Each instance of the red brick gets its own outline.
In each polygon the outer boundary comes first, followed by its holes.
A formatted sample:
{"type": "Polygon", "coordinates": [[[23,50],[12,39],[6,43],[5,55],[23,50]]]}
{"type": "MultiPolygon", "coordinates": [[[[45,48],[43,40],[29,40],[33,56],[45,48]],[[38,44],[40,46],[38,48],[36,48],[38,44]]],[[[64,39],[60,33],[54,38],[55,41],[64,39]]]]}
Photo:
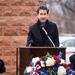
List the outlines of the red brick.
{"type": "Polygon", "coordinates": [[[38,0],[21,0],[23,1],[19,0],[10,0],[10,5],[15,6],[21,6],[25,5],[30,6],[37,6],[39,4],[38,0]]]}
{"type": "Polygon", "coordinates": [[[25,0],[0,0],[0,60],[1,58],[4,62],[6,67],[6,72],[2,75],[16,75],[16,62],[17,64],[16,59],[17,61],[16,56],[16,48],[20,46],[26,46],[27,39],[27,35],[30,24],[31,25],[35,23],[37,19],[37,15],[36,11],[39,4],[39,0],[27,0],[29,1],[25,0]]]}
{"type": "Polygon", "coordinates": [[[9,27],[10,26],[7,26],[3,27],[3,35],[6,36],[17,36],[18,34],[18,27],[11,26],[9,27]]]}
{"type": "Polygon", "coordinates": [[[10,25],[11,19],[11,17],[0,16],[0,26],[6,26],[10,25]]]}
{"type": "Polygon", "coordinates": [[[22,1],[24,0],[20,1],[22,0],[10,0],[10,5],[13,6],[22,6],[24,2],[22,1]]]}
{"type": "Polygon", "coordinates": [[[0,16],[2,16],[2,6],[0,6],[0,16]]]}
{"type": "Polygon", "coordinates": [[[39,5],[39,4],[38,0],[23,0],[25,5],[28,6],[35,6],[39,5]]]}
{"type": "Polygon", "coordinates": [[[16,47],[11,47],[7,46],[9,47],[5,47],[1,48],[3,49],[3,56],[16,56],[16,47]]]}
{"type": "Polygon", "coordinates": [[[8,6],[9,4],[9,0],[0,0],[0,6],[8,6]]]}
{"type": "Polygon", "coordinates": [[[1,36],[0,39],[0,46],[11,46],[11,37],[7,36],[1,36]]]}
{"type": "Polygon", "coordinates": [[[28,33],[29,26],[20,26],[19,29],[19,35],[22,36],[29,34],[28,33]]]}
{"type": "Polygon", "coordinates": [[[25,20],[27,26],[33,25],[35,22],[36,24],[37,18],[38,17],[34,16],[28,17],[30,16],[28,16],[25,20]]]}
{"type": "Polygon", "coordinates": [[[12,56],[11,61],[12,59],[12,67],[14,64],[15,66],[17,62],[16,61],[16,56],[12,56]]]}
{"type": "Polygon", "coordinates": [[[3,16],[29,16],[33,15],[36,16],[36,12],[37,6],[33,7],[35,6],[30,7],[32,6],[14,6],[8,7],[10,6],[6,6],[2,7],[2,12],[3,16]],[[32,12],[32,13],[31,14],[31,12],[32,12]]]}
{"type": "Polygon", "coordinates": [[[38,17],[33,16],[29,17],[31,16],[26,16],[22,17],[24,16],[20,16],[18,17],[12,17],[11,24],[13,26],[25,26],[26,25],[27,26],[32,24],[36,22],[37,18],[38,17]]]}
{"type": "Polygon", "coordinates": [[[8,16],[1,16],[0,19],[0,26],[23,26],[27,23],[25,21],[26,17],[22,16],[12,16],[14,17],[8,16]]]}
{"type": "Polygon", "coordinates": [[[12,46],[25,46],[27,41],[27,36],[13,36],[12,39],[12,46]]]}
{"type": "Polygon", "coordinates": [[[2,47],[0,47],[0,56],[2,56],[2,47]]]}
{"type": "Polygon", "coordinates": [[[3,16],[17,16],[19,11],[18,7],[14,7],[13,5],[13,7],[5,6],[5,8],[4,6],[2,10],[3,16]]]}
{"type": "Polygon", "coordinates": [[[0,27],[0,37],[2,34],[2,27],[0,27]]]}
{"type": "Polygon", "coordinates": [[[20,13],[19,15],[22,16],[36,16],[36,12],[37,6],[33,7],[35,6],[30,7],[32,6],[25,6],[21,8],[20,13]]]}
{"type": "Polygon", "coordinates": [[[7,69],[5,73],[3,74],[6,75],[16,75],[16,66],[6,66],[6,70],[7,69]]]}
{"type": "Polygon", "coordinates": [[[23,26],[27,23],[25,21],[26,17],[20,16],[15,17],[17,16],[15,16],[11,18],[11,25],[14,26],[23,26]]]}
{"type": "Polygon", "coordinates": [[[0,17],[0,26],[23,26],[33,24],[35,21],[36,23],[37,16],[30,16],[32,17],[28,16],[14,16],[12,17],[0,17]]]}

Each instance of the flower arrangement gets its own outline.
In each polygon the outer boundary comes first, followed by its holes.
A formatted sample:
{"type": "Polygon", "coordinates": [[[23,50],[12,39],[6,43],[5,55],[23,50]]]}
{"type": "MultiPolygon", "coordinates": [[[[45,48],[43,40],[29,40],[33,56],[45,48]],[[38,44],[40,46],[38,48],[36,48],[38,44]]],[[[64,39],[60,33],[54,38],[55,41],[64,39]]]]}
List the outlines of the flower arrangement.
{"type": "Polygon", "coordinates": [[[46,56],[36,57],[32,59],[29,65],[29,67],[28,65],[24,71],[24,75],[71,75],[75,74],[75,71],[72,71],[72,70],[68,68],[68,64],[65,63],[65,60],[62,59],[62,53],[60,52],[58,56],[54,55],[50,55],[48,52],[46,56]]]}

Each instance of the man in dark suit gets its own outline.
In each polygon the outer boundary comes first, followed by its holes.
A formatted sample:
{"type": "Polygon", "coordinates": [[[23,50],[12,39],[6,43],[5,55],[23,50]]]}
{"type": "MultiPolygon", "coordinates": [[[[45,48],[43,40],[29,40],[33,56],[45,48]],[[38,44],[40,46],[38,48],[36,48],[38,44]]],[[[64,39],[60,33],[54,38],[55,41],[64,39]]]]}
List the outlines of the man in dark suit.
{"type": "Polygon", "coordinates": [[[38,21],[34,25],[30,26],[30,28],[29,28],[28,39],[27,39],[27,43],[26,46],[29,46],[31,44],[32,46],[39,47],[39,46],[44,47],[44,46],[46,47],[46,46],[53,47],[53,46],[57,46],[58,47],[59,46],[59,34],[58,34],[58,30],[56,24],[52,22],[49,22],[48,18],[49,10],[47,9],[47,7],[44,6],[41,6],[37,9],[38,21]],[[45,34],[45,31],[43,30],[42,27],[45,29],[47,32],[48,33],[48,36],[45,34]],[[49,36],[49,37],[48,37],[49,36]],[[54,44],[54,45],[53,45],[54,44]]]}

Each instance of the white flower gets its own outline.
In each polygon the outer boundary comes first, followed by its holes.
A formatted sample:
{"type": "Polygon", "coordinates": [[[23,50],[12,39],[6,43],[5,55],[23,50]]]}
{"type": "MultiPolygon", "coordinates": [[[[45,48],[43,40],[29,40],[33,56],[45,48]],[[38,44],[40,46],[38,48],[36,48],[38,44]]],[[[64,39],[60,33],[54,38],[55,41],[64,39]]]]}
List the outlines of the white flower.
{"type": "Polygon", "coordinates": [[[35,65],[39,60],[40,62],[40,58],[38,57],[36,57],[32,59],[32,61],[35,65]]]}
{"type": "Polygon", "coordinates": [[[26,67],[26,69],[27,73],[28,73],[32,71],[32,67],[26,67]]]}
{"type": "Polygon", "coordinates": [[[62,58],[60,64],[64,64],[65,62],[62,58]]]}
{"type": "Polygon", "coordinates": [[[45,67],[44,61],[40,61],[42,67],[45,67]]]}
{"type": "Polygon", "coordinates": [[[62,66],[61,65],[58,69],[57,74],[60,75],[65,75],[66,73],[66,69],[62,66]]]}
{"type": "Polygon", "coordinates": [[[46,60],[46,66],[51,66],[55,65],[55,61],[54,58],[47,57],[49,58],[46,60]]]}

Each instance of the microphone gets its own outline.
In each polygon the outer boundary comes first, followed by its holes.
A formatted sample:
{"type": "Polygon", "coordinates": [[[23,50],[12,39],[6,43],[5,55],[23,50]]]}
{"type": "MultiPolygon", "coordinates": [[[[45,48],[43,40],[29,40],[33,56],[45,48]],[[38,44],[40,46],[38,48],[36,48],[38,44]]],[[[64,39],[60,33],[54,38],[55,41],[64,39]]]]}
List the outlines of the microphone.
{"type": "Polygon", "coordinates": [[[52,40],[49,36],[46,30],[45,29],[43,23],[41,26],[40,24],[40,29],[41,27],[43,31],[44,31],[48,38],[51,43],[52,43],[53,47],[55,47],[55,45],[52,40]]]}
{"type": "Polygon", "coordinates": [[[30,39],[28,47],[31,47],[34,42],[35,41],[31,40],[30,39]]]}

